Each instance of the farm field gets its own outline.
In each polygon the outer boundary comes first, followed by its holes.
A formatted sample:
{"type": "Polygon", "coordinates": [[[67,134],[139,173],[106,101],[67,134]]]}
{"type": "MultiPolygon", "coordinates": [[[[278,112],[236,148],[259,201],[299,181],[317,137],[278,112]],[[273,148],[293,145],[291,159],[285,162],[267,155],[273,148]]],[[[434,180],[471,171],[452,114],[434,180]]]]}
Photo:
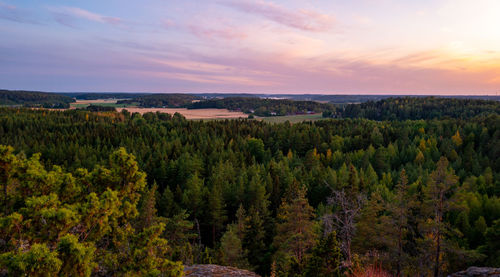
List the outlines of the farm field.
{"type": "MultiPolygon", "coordinates": [[[[78,100],[74,103],[71,104],[71,109],[84,108],[90,105],[115,107],[118,112],[125,109],[132,113],[138,112],[138,113],[143,114],[149,112],[161,112],[168,113],[173,115],[177,112],[183,115],[186,119],[203,120],[231,119],[248,118],[248,115],[242,112],[232,111],[225,109],[217,109],[213,108],[205,109],[168,108],[144,108],[138,107],[133,104],[116,104],[119,99],[97,99],[95,100],[78,100]]],[[[305,121],[314,121],[322,119],[322,115],[318,113],[316,114],[293,115],[283,116],[261,117],[256,117],[256,119],[271,123],[282,123],[288,121],[291,123],[299,123],[305,121]]]]}
{"type": "Polygon", "coordinates": [[[175,108],[147,108],[129,107],[123,108],[117,107],[116,110],[120,112],[125,109],[132,113],[139,112],[137,113],[143,114],[149,112],[159,112],[168,113],[173,115],[177,112],[181,114],[188,119],[216,119],[247,118],[248,116],[247,114],[240,112],[236,112],[225,109],[197,109],[175,108]]]}

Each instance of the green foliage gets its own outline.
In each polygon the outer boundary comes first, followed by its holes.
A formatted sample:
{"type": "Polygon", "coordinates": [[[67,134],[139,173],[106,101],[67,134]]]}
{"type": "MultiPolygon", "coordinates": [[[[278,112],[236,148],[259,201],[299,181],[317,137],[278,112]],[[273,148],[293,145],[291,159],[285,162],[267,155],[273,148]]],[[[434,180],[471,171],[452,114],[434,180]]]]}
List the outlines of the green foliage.
{"type": "Polygon", "coordinates": [[[39,92],[33,91],[22,91],[0,90],[0,106],[21,106],[32,107],[55,108],[69,108],[69,103],[75,102],[72,98],[62,95],[53,93],[39,92]]]}
{"type": "Polygon", "coordinates": [[[344,117],[359,118],[367,118],[377,120],[403,120],[432,119],[436,118],[449,117],[466,119],[481,115],[492,113],[500,114],[500,105],[499,101],[489,100],[467,99],[431,97],[405,97],[401,98],[390,98],[377,101],[369,101],[365,103],[347,105],[343,114],[344,117]]]}
{"type": "Polygon", "coordinates": [[[221,260],[222,264],[236,267],[241,268],[249,268],[248,262],[246,258],[246,254],[242,247],[242,242],[237,233],[237,226],[233,225],[229,225],[227,230],[224,234],[221,239],[221,248],[222,256],[221,260]]]}
{"type": "Polygon", "coordinates": [[[275,255],[275,259],[279,275],[287,275],[286,272],[290,271],[298,273],[303,272],[307,259],[307,252],[314,246],[317,235],[317,224],[312,220],[313,214],[313,209],[308,203],[306,196],[306,190],[304,186],[293,185],[288,192],[282,203],[278,216],[277,234],[274,239],[273,245],[278,249],[275,255]]]}
{"type": "Polygon", "coordinates": [[[115,107],[108,106],[96,105],[90,105],[86,107],[86,110],[92,112],[112,112],[116,111],[115,107]]]}
{"type": "Polygon", "coordinates": [[[305,114],[309,112],[316,113],[321,113],[324,111],[329,111],[329,114],[335,113],[336,109],[334,105],[327,103],[322,103],[311,101],[297,101],[286,99],[275,99],[252,97],[226,97],[221,99],[216,98],[194,102],[186,107],[192,109],[215,108],[222,108],[232,110],[239,110],[246,113],[267,117],[268,116],[282,116],[296,114],[305,114]]]}
{"type": "MultiPolygon", "coordinates": [[[[154,274],[173,267],[172,272],[180,271],[178,261],[186,264],[221,262],[222,237],[226,247],[237,237],[241,242],[241,249],[251,268],[262,275],[269,275],[274,260],[277,274],[291,275],[304,273],[315,248],[327,242],[318,243],[315,236],[303,236],[302,258],[293,253],[295,235],[290,235],[300,218],[305,227],[318,226],[317,218],[340,211],[339,205],[326,201],[332,191],[345,191],[346,199],[355,200],[366,194],[366,204],[354,221],[352,254],[363,266],[375,263],[391,274],[397,274],[398,261],[403,275],[430,274],[436,254],[436,228],[440,227],[443,246],[439,260],[443,274],[472,265],[499,266],[496,233],[500,211],[500,116],[493,115],[462,119],[455,118],[380,122],[363,119],[321,120],[313,122],[268,124],[257,120],[191,121],[165,114],[93,113],[80,110],[58,111],[0,108],[0,143],[15,147],[0,146],[0,236],[5,242],[0,243],[0,253],[16,256],[30,250],[34,244],[43,245],[61,261],[57,274],[69,270],[67,261],[80,261],[72,270],[84,275],[88,272],[111,275],[154,274]],[[302,184],[307,193],[303,197],[309,205],[297,212],[297,184],[302,184]],[[435,197],[435,192],[451,179],[457,181],[443,190],[443,197],[435,197]],[[63,257],[58,247],[64,237],[66,249],[73,249],[63,257]],[[441,216],[436,216],[435,204],[444,199],[441,216]],[[448,163],[445,171],[439,157],[447,157],[448,163]],[[457,129],[462,143],[458,143],[457,129]],[[144,254],[152,252],[151,259],[144,254]]],[[[334,225],[342,250],[349,238],[334,225]]],[[[0,270],[19,270],[7,266],[9,261],[3,258],[0,270]]],[[[341,262],[348,265],[344,255],[341,262]]]]}
{"type": "Polygon", "coordinates": [[[12,149],[1,146],[2,175],[11,198],[3,198],[8,211],[0,213],[0,232],[4,240],[0,262],[1,267],[11,275],[56,276],[89,276],[93,273],[102,272],[113,275],[136,274],[144,275],[151,274],[157,275],[180,276],[182,272],[182,266],[167,259],[168,245],[166,239],[159,237],[164,233],[165,225],[156,223],[154,187],[144,193],[141,209],[142,220],[138,222],[139,229],[135,229],[133,224],[138,214],[137,204],[146,184],[145,174],[139,171],[135,157],[121,148],[111,154],[109,158],[108,167],[98,166],[91,172],[82,169],[76,170],[75,175],[64,173],[59,166],[47,172],[39,160],[40,154],[28,159],[21,155],[13,156],[12,149]],[[15,199],[14,205],[9,205],[10,199],[15,199]]]}
{"type": "Polygon", "coordinates": [[[341,276],[341,266],[342,256],[341,252],[336,236],[336,232],[331,232],[321,239],[314,247],[311,254],[306,263],[305,273],[304,276],[319,277],[328,277],[341,276]]]}
{"type": "Polygon", "coordinates": [[[123,100],[117,101],[117,104],[127,104],[138,103],[139,106],[144,107],[167,107],[172,108],[185,106],[192,103],[195,100],[200,100],[201,98],[193,95],[187,94],[150,94],[148,95],[140,95],[132,99],[123,100]]]}
{"type": "Polygon", "coordinates": [[[30,246],[29,250],[25,251],[19,249],[1,254],[0,259],[2,266],[6,268],[9,274],[16,276],[26,275],[33,276],[58,276],[61,268],[62,262],[58,257],[57,252],[52,251],[44,244],[35,243],[30,246]]]}
{"type": "Polygon", "coordinates": [[[90,276],[93,270],[97,265],[94,260],[94,254],[96,250],[92,243],[80,243],[77,236],[71,234],[67,234],[61,238],[57,246],[57,251],[61,260],[64,261],[59,272],[60,275],[69,276],[90,276]]]}

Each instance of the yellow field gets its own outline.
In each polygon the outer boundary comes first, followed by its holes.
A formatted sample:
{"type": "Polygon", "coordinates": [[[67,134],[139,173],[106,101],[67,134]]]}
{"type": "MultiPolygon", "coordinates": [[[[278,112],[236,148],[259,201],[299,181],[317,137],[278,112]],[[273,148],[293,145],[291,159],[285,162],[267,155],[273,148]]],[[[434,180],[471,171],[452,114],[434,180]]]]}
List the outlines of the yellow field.
{"type": "Polygon", "coordinates": [[[115,108],[119,112],[124,109],[128,110],[131,114],[137,112],[143,114],[149,112],[159,112],[171,114],[173,115],[177,112],[181,114],[188,119],[221,119],[242,118],[246,118],[249,116],[241,112],[230,111],[226,109],[197,109],[175,108],[147,108],[129,107],[124,108],[115,108]]]}

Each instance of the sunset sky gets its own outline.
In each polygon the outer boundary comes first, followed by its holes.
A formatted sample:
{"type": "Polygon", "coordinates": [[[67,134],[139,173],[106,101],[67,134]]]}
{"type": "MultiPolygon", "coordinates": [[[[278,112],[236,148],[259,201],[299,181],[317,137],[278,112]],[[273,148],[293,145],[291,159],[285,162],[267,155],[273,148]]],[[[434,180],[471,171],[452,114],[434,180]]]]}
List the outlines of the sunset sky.
{"type": "Polygon", "coordinates": [[[495,94],[500,92],[500,0],[273,0],[211,0],[75,1],[36,0],[30,1],[0,0],[0,88],[52,91],[201,92],[293,93],[422,94],[495,94]]]}

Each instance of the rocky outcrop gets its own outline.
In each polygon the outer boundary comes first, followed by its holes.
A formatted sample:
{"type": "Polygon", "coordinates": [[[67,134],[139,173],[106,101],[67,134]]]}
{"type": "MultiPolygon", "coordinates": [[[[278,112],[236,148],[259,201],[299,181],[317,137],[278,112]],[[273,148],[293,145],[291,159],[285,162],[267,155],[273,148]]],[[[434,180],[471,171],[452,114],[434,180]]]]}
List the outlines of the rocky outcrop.
{"type": "Polygon", "coordinates": [[[500,268],[479,267],[469,267],[467,270],[458,272],[450,275],[447,277],[500,277],[500,268]]]}
{"type": "Polygon", "coordinates": [[[207,265],[198,265],[184,266],[184,272],[185,276],[190,277],[203,277],[207,276],[222,277],[236,276],[245,277],[261,277],[255,273],[245,270],[238,269],[233,267],[223,266],[209,264],[207,265]]]}

